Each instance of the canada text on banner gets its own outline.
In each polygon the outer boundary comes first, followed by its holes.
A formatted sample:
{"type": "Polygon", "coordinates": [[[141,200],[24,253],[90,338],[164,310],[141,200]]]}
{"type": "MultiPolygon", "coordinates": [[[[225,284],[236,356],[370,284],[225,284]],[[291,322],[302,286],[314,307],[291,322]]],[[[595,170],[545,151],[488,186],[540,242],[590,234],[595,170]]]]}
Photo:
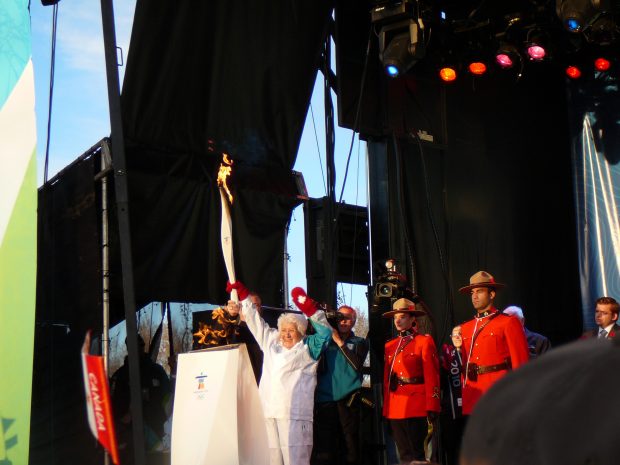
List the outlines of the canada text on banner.
{"type": "Polygon", "coordinates": [[[86,336],[82,349],[82,358],[83,372],[87,411],[89,425],[92,433],[98,441],[110,455],[114,463],[118,465],[118,452],[113,420],[111,402],[107,376],[105,372],[103,357],[88,354],[90,343],[90,331],[86,336]]]}

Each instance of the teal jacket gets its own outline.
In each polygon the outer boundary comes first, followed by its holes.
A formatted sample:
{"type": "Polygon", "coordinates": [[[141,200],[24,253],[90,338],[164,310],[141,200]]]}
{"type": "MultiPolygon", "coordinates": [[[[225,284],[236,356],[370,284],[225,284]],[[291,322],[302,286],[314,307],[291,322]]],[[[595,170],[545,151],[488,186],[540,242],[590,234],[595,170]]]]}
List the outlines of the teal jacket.
{"type": "Polygon", "coordinates": [[[315,397],[317,402],[337,401],[345,398],[352,393],[360,389],[362,385],[362,368],[368,352],[369,346],[367,339],[356,336],[352,333],[343,346],[339,347],[331,338],[319,363],[317,385],[315,397]]]}

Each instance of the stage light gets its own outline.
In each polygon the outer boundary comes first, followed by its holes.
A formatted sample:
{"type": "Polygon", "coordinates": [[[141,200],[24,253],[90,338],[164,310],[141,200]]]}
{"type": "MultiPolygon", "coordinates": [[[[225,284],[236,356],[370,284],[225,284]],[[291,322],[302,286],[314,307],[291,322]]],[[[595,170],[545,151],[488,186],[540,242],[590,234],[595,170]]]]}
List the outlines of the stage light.
{"type": "Polygon", "coordinates": [[[410,36],[408,31],[392,38],[387,46],[382,53],[381,57],[384,68],[388,76],[393,77],[397,77],[412,67],[417,61],[410,53],[409,47],[410,45],[410,36]]]}
{"type": "Polygon", "coordinates": [[[521,61],[521,57],[516,48],[512,45],[507,43],[502,43],[498,49],[495,56],[495,61],[498,66],[503,69],[508,69],[512,68],[521,61]]]}
{"type": "Polygon", "coordinates": [[[442,67],[439,73],[440,78],[445,82],[451,82],[456,80],[457,76],[457,74],[454,68],[448,67],[442,67]]]}
{"type": "Polygon", "coordinates": [[[480,76],[486,73],[487,69],[486,65],[482,62],[473,62],[469,64],[468,68],[470,72],[471,73],[475,75],[480,76]]]}
{"type": "Polygon", "coordinates": [[[611,65],[610,61],[604,58],[597,58],[594,62],[594,66],[596,70],[602,72],[607,71],[610,69],[611,65]]]}
{"type": "Polygon", "coordinates": [[[591,43],[598,43],[600,44],[612,42],[616,36],[617,26],[615,16],[615,8],[612,1],[607,0],[556,0],[556,12],[564,27],[568,31],[572,33],[583,33],[584,38],[591,43]]]}
{"type": "Polygon", "coordinates": [[[396,77],[400,74],[400,70],[398,66],[393,65],[389,65],[385,67],[386,73],[391,77],[396,77]]]}
{"type": "Polygon", "coordinates": [[[569,32],[579,32],[582,28],[581,24],[579,20],[575,18],[569,18],[565,23],[565,25],[569,32]]]}
{"type": "Polygon", "coordinates": [[[412,67],[417,61],[425,56],[425,43],[424,39],[425,29],[424,24],[419,15],[417,2],[409,0],[404,0],[397,3],[382,3],[376,6],[371,12],[371,22],[379,31],[379,57],[387,75],[394,78],[400,76],[412,67]]]}
{"type": "Polygon", "coordinates": [[[565,71],[567,76],[572,79],[577,79],[581,77],[582,73],[580,69],[576,66],[571,66],[567,67],[565,71]]]}
{"type": "Polygon", "coordinates": [[[531,60],[536,61],[541,61],[545,58],[546,54],[546,49],[543,47],[539,45],[535,44],[530,44],[527,48],[527,53],[531,60]]]}
{"type": "MultiPolygon", "coordinates": [[[[595,11],[592,0],[556,0],[556,12],[564,27],[568,31],[572,33],[577,33],[581,32],[595,14],[595,11]]],[[[599,0],[594,0],[594,2],[599,3],[599,0]]]]}
{"type": "Polygon", "coordinates": [[[543,31],[539,29],[533,29],[528,32],[525,47],[530,61],[537,61],[535,62],[543,61],[547,57],[548,53],[547,46],[546,47],[547,41],[543,31]]]}
{"type": "Polygon", "coordinates": [[[514,62],[510,57],[509,55],[505,54],[499,54],[497,55],[496,56],[496,62],[501,68],[506,69],[512,68],[514,66],[514,62]]]}

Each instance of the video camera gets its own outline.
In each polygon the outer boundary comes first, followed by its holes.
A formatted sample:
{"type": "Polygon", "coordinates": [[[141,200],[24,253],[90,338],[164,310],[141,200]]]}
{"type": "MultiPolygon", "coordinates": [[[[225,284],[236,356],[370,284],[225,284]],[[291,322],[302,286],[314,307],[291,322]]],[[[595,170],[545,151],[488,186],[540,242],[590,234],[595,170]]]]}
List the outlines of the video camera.
{"type": "Polygon", "coordinates": [[[332,324],[335,322],[336,324],[340,321],[345,319],[348,317],[337,311],[331,310],[325,312],[326,319],[332,324]]]}
{"type": "Polygon", "coordinates": [[[415,303],[419,302],[419,298],[407,285],[406,277],[397,271],[395,260],[389,258],[384,264],[384,270],[381,271],[374,286],[372,310],[383,313],[390,310],[394,301],[400,298],[407,298],[415,303]]]}
{"type": "Polygon", "coordinates": [[[318,308],[324,311],[326,318],[332,327],[336,328],[339,321],[346,319],[347,317],[341,313],[336,310],[332,309],[328,304],[324,303],[318,303],[318,308]]]}

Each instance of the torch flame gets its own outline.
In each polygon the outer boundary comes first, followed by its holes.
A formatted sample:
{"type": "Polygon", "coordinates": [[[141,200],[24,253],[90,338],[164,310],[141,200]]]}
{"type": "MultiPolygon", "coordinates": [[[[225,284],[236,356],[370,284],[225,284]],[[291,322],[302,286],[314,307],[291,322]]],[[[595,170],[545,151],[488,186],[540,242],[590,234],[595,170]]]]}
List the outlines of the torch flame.
{"type": "Polygon", "coordinates": [[[219,187],[224,189],[230,203],[233,204],[233,197],[229,189],[227,184],[228,178],[232,172],[232,168],[233,162],[226,153],[223,153],[222,162],[219,169],[217,178],[217,182],[219,187]]]}
{"type": "Polygon", "coordinates": [[[192,334],[198,340],[196,341],[199,346],[217,346],[230,343],[233,341],[235,335],[238,335],[237,319],[227,314],[222,308],[214,310],[211,317],[214,321],[214,325],[206,324],[202,322],[197,323],[199,327],[197,332],[192,334]]]}

